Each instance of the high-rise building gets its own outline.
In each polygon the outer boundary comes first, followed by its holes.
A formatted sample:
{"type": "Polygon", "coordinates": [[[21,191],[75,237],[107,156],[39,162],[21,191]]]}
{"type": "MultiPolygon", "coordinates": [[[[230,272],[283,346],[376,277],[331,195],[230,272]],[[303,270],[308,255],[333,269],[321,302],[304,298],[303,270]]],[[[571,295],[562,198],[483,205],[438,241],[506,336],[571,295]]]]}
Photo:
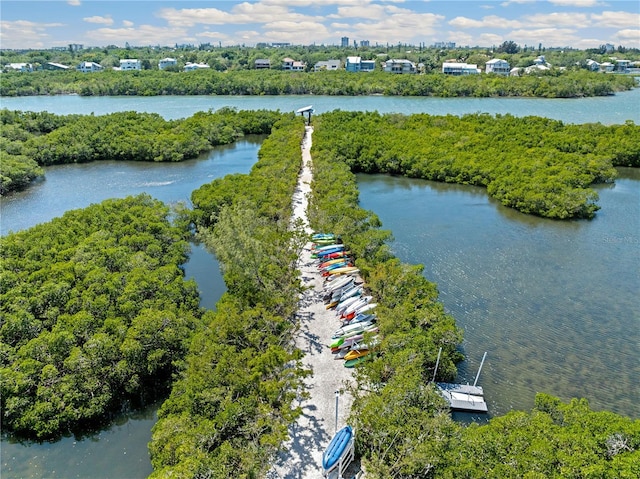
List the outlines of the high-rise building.
{"type": "Polygon", "coordinates": [[[349,46],[349,38],[345,36],[341,38],[341,47],[345,48],[349,46]]]}

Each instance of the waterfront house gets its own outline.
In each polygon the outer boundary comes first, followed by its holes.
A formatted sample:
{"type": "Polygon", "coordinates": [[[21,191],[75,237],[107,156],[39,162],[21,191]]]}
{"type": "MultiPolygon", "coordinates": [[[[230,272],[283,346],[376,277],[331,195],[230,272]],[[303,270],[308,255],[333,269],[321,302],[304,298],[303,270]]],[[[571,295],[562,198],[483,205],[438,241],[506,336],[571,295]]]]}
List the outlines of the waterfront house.
{"type": "Polygon", "coordinates": [[[485,71],[487,74],[492,73],[505,76],[509,76],[511,68],[509,63],[505,60],[496,58],[488,61],[485,65],[485,71]]]}
{"type": "Polygon", "coordinates": [[[32,72],[33,68],[32,64],[28,63],[10,63],[5,66],[5,70],[10,70],[22,72],[32,72]]]}
{"type": "Polygon", "coordinates": [[[616,61],[616,62],[614,71],[620,73],[628,73],[631,64],[630,60],[620,59],[616,61]]]}
{"type": "Polygon", "coordinates": [[[48,62],[43,65],[44,70],[57,71],[65,71],[70,69],[70,67],[69,66],[58,63],[52,62],[48,62]]]}
{"type": "Polygon", "coordinates": [[[417,69],[415,64],[409,60],[405,59],[389,59],[382,64],[383,70],[386,72],[400,74],[407,74],[416,73],[417,69]]]}
{"type": "Polygon", "coordinates": [[[375,60],[363,60],[358,56],[350,56],[346,58],[345,66],[345,70],[349,72],[366,72],[375,70],[375,60]]]}
{"type": "Polygon", "coordinates": [[[442,65],[442,73],[444,74],[457,76],[477,74],[481,73],[476,64],[472,64],[453,62],[444,62],[442,65]]]}
{"type": "Polygon", "coordinates": [[[209,64],[187,62],[185,65],[184,69],[185,73],[187,71],[191,71],[210,68],[209,64]]]}
{"type": "Polygon", "coordinates": [[[304,71],[304,70],[306,66],[303,62],[299,61],[297,61],[288,57],[282,61],[282,69],[288,71],[304,71]]]}
{"type": "Polygon", "coordinates": [[[328,60],[326,61],[318,61],[314,66],[314,71],[336,71],[340,69],[341,65],[341,60],[328,60]]]}
{"type": "Polygon", "coordinates": [[[600,64],[600,67],[601,71],[609,73],[609,72],[613,72],[614,68],[614,64],[610,62],[604,62],[600,64]]]}
{"type": "Polygon", "coordinates": [[[161,59],[158,63],[158,66],[159,70],[163,70],[168,67],[173,66],[177,66],[177,60],[174,58],[167,58],[169,57],[161,59]]]}
{"type": "Polygon", "coordinates": [[[271,64],[270,59],[256,59],[254,63],[255,70],[256,69],[269,69],[271,68],[271,64]]]}
{"type": "Polygon", "coordinates": [[[141,70],[142,69],[141,65],[141,61],[137,59],[121,59],[119,63],[121,65],[117,69],[121,71],[141,70]]]}
{"type": "Polygon", "coordinates": [[[600,63],[591,59],[589,59],[586,61],[587,69],[588,69],[592,71],[599,71],[600,69],[600,63]]]}
{"type": "Polygon", "coordinates": [[[94,62],[84,61],[77,65],[76,68],[77,71],[85,73],[102,71],[103,67],[99,64],[94,62]]]}

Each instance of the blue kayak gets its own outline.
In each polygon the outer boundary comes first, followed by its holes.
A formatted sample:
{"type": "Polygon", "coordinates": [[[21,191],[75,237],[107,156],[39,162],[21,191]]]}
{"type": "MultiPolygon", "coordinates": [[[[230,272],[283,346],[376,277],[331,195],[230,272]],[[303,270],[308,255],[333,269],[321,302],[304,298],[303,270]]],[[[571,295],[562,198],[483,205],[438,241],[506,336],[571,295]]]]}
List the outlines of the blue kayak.
{"type": "Polygon", "coordinates": [[[325,470],[329,470],[335,466],[347,449],[353,435],[353,431],[351,426],[346,426],[336,433],[336,434],[325,451],[323,455],[322,465],[325,470]]]}

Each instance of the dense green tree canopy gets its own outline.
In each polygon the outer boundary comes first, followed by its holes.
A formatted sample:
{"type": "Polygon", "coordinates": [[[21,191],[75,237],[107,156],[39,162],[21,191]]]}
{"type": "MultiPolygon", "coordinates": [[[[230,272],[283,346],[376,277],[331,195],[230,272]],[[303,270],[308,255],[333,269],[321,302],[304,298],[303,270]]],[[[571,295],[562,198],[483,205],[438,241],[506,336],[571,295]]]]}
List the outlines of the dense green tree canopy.
{"type": "Polygon", "coordinates": [[[278,111],[239,111],[229,108],[223,108],[215,112],[199,112],[186,119],[167,121],[157,114],[129,112],[119,112],[101,116],[87,115],[58,116],[45,112],[40,113],[0,110],[0,122],[2,129],[0,140],[0,194],[25,187],[34,179],[45,174],[41,167],[56,164],[86,162],[100,160],[145,161],[180,161],[194,158],[217,145],[228,144],[247,134],[267,134],[280,115],[278,111]]]}
{"type": "MultiPolygon", "coordinates": [[[[354,73],[343,71],[297,72],[270,70],[233,71],[219,72],[212,68],[200,71],[176,72],[155,70],[130,72],[110,71],[92,73],[62,72],[6,73],[0,86],[0,96],[16,96],[66,94],[76,94],[86,96],[108,96],[125,95],[144,96],[167,95],[281,95],[302,94],[337,95],[371,95],[375,94],[409,96],[456,97],[494,97],[503,96],[561,98],[573,98],[610,95],[618,91],[630,90],[637,84],[630,75],[609,75],[584,70],[572,71],[555,70],[544,72],[537,71],[519,76],[479,75],[457,76],[444,75],[437,70],[430,74],[410,75],[395,75],[380,70],[366,73],[354,73]]],[[[533,57],[524,66],[532,64],[533,57]]]]}
{"type": "Polygon", "coordinates": [[[154,472],[151,477],[210,478],[263,477],[275,453],[286,438],[288,426],[301,412],[291,403],[301,391],[301,380],[308,372],[300,367],[301,352],[294,348],[291,338],[300,286],[295,263],[306,240],[297,229],[290,229],[291,201],[300,165],[300,143],[304,130],[301,119],[290,115],[282,118],[269,138],[263,143],[258,160],[249,175],[231,175],[200,188],[193,193],[194,220],[198,227],[198,235],[215,253],[221,264],[228,290],[216,306],[216,311],[205,316],[207,328],[195,337],[186,361],[188,366],[174,386],[170,397],[162,406],[150,446],[154,472]]]}
{"type": "Polygon", "coordinates": [[[165,387],[186,351],[190,337],[200,324],[197,288],[193,281],[185,281],[180,265],[186,261],[188,247],[184,230],[170,225],[168,219],[169,209],[156,200],[142,195],[119,200],[108,200],[81,210],[68,211],[62,217],[1,239],[2,266],[0,287],[0,336],[2,352],[0,359],[1,411],[4,429],[41,438],[55,436],[90,422],[104,419],[107,413],[120,409],[127,400],[138,401],[153,397],[165,387]]]}
{"type": "Polygon", "coordinates": [[[508,206],[523,212],[553,218],[590,218],[598,208],[596,192],[588,187],[592,184],[613,181],[616,174],[614,166],[640,166],[640,127],[630,122],[623,125],[605,126],[599,124],[567,125],[560,121],[536,117],[493,116],[485,114],[434,116],[423,114],[409,115],[335,111],[321,116],[315,136],[330,148],[335,159],[346,163],[355,172],[396,174],[439,181],[484,186],[489,194],[508,206]]]}

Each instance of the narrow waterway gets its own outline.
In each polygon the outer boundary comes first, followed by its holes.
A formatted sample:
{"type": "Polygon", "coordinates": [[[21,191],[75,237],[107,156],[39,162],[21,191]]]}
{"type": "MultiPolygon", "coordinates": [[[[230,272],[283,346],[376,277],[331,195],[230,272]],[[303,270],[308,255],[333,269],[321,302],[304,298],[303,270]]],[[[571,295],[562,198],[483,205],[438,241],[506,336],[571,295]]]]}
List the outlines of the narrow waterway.
{"type": "MultiPolygon", "coordinates": [[[[257,153],[263,137],[247,137],[233,144],[219,147],[198,159],[179,163],[96,162],[92,163],[55,166],[46,169],[46,179],[26,190],[3,197],[0,203],[1,232],[19,231],[62,215],[67,210],[82,208],[109,198],[125,197],[145,192],[169,204],[180,202],[190,203],[191,192],[211,180],[232,173],[248,173],[257,159],[257,153]]],[[[161,402],[119,416],[105,429],[86,432],[82,437],[68,436],[52,442],[22,441],[3,432],[0,445],[0,469],[2,478],[41,479],[91,478],[96,479],[134,479],[147,477],[152,471],[148,448],[152,429],[157,419],[157,410],[161,402]]],[[[192,244],[189,260],[184,266],[185,278],[196,280],[200,294],[200,306],[213,310],[217,301],[226,289],[217,260],[201,244],[192,244]]]]}

